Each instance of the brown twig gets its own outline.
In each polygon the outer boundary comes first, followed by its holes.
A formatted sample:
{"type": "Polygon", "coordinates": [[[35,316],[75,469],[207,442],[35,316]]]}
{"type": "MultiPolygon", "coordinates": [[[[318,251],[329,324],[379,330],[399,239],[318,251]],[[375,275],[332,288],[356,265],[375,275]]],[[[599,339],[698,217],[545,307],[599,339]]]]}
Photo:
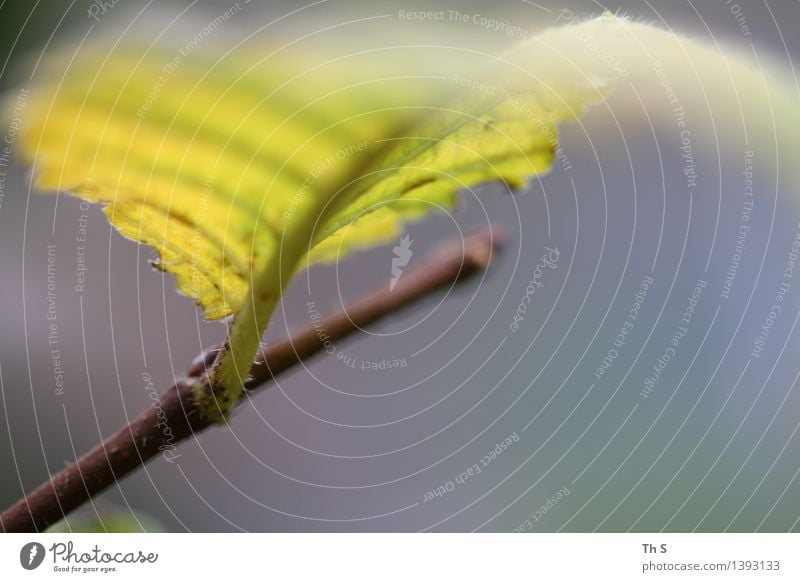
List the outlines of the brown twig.
{"type": "MultiPolygon", "coordinates": [[[[187,377],[179,379],[159,397],[159,401],[85,455],[41,485],[0,515],[0,532],[29,532],[42,531],[63,518],[88,500],[162,452],[169,461],[177,443],[211,426],[212,422],[201,415],[195,405],[194,391],[196,384],[206,382],[206,371],[213,362],[218,348],[212,348],[194,362],[187,372],[187,377]]],[[[490,229],[485,229],[435,251],[418,266],[405,273],[392,291],[381,288],[359,299],[347,309],[328,316],[292,336],[262,351],[254,364],[246,393],[251,393],[287,369],[321,351],[325,340],[337,341],[359,329],[388,315],[433,291],[485,268],[491,260],[498,243],[497,234],[490,229]],[[324,330],[326,337],[321,337],[320,330],[324,330]]]]}

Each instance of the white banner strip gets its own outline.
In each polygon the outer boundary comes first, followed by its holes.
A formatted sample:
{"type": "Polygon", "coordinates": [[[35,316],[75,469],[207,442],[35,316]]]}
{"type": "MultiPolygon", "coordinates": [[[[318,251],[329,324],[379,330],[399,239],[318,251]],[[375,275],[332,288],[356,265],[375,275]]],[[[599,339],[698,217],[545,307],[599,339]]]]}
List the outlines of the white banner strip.
{"type": "Polygon", "coordinates": [[[0,535],[0,580],[96,579],[121,581],[164,580],[177,576],[200,575],[203,580],[294,580],[355,581],[500,580],[511,582],[519,580],[677,580],[800,581],[800,537],[796,534],[332,534],[198,534],[82,534],[0,535]]]}

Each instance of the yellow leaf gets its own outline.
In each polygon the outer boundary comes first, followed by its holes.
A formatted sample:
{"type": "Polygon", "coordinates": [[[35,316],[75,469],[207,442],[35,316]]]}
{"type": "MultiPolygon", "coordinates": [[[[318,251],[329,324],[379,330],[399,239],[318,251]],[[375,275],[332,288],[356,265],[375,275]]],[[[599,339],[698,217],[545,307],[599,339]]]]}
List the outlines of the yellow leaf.
{"type": "Polygon", "coordinates": [[[93,46],[80,52],[62,71],[51,70],[47,81],[34,89],[26,119],[22,153],[35,169],[36,185],[43,190],[67,191],[94,202],[103,202],[110,221],[128,238],[156,247],[160,268],[175,275],[178,289],[200,303],[208,320],[222,318],[242,309],[255,271],[276,252],[292,217],[310,203],[322,212],[307,243],[309,262],[338,259],[350,250],[392,240],[404,221],[453,204],[456,190],[487,180],[504,180],[514,185],[550,166],[556,145],[553,123],[574,115],[538,82],[526,83],[510,94],[502,76],[491,70],[491,56],[468,77],[454,73],[479,59],[475,54],[428,48],[407,48],[331,59],[322,54],[265,50],[225,60],[210,52],[183,57],[160,49],[126,45],[107,54],[93,46]]]}
{"type": "Polygon", "coordinates": [[[394,44],[388,48],[346,52],[276,47],[222,55],[206,50],[184,55],[162,47],[126,46],[109,51],[86,47],[66,63],[54,64],[47,81],[34,88],[26,116],[22,153],[33,166],[39,188],[61,190],[106,205],[106,214],[123,235],[157,249],[160,268],[175,275],[178,289],[198,302],[209,320],[235,315],[222,356],[218,359],[213,378],[219,415],[224,415],[237,395],[277,301],[294,273],[312,262],[335,260],[356,249],[394,240],[405,222],[453,205],[458,190],[495,179],[516,187],[550,167],[557,152],[556,123],[579,117],[590,103],[603,99],[614,80],[635,77],[660,90],[652,64],[663,60],[678,80],[687,78],[687,68],[676,70],[687,54],[707,72],[717,71],[724,61],[711,50],[652,27],[605,15],[600,19],[548,31],[497,56],[477,49],[394,44]]]}

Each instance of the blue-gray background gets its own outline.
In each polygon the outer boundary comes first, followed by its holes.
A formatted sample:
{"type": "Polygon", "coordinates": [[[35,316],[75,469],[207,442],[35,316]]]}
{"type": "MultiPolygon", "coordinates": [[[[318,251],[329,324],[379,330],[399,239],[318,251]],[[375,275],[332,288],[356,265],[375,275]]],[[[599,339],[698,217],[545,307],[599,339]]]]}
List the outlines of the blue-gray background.
{"type": "MultiPolygon", "coordinates": [[[[485,277],[429,299],[337,346],[337,352],[359,362],[405,358],[408,366],[391,370],[354,370],[335,357],[314,358],[242,407],[230,427],[214,429],[180,446],[175,464],[158,458],[83,509],[83,518],[118,510],[168,530],[346,531],[467,530],[593,531],[783,531],[800,529],[800,462],[797,317],[798,289],[791,290],[759,359],[747,359],[781,278],[800,215],[800,193],[777,190],[774,176],[757,174],[752,229],[729,300],[719,296],[735,244],[743,197],[744,148],[738,143],[696,153],[700,181],[690,209],[680,157],[674,133],[655,136],[641,118],[621,116],[621,127],[609,132],[609,111],[597,107],[579,124],[562,127],[561,140],[569,162],[513,197],[497,185],[464,194],[459,211],[411,226],[413,265],[440,241],[490,221],[505,227],[510,243],[485,277]],[[708,282],[690,327],[650,398],[639,393],[676,329],[698,278],[708,282]],[[508,327],[546,245],[561,251],[516,334],[508,327]],[[610,370],[598,381],[594,373],[612,346],[644,278],[654,277],[635,326],[610,370]],[[513,444],[463,484],[456,479],[511,435],[513,444]]],[[[30,194],[25,170],[10,168],[0,211],[1,334],[0,341],[0,505],[6,506],[150,404],[142,374],[165,387],[204,346],[221,339],[225,327],[203,322],[191,301],[174,293],[172,279],[149,269],[150,253],[113,233],[98,209],[82,210],[75,199],[30,194]],[[47,337],[47,244],[56,245],[56,306],[66,383],[64,395],[56,395],[47,337]],[[81,214],[88,214],[88,279],[85,293],[75,293],[76,237],[81,214]]],[[[584,16],[622,9],[635,18],[668,26],[686,34],[752,50],[788,70],[800,53],[800,3],[796,1],[690,3],[685,1],[569,2],[347,3],[331,0],[292,16],[299,28],[410,9],[453,9],[518,24],[531,33],[553,24],[563,8],[584,16]]],[[[12,92],[11,69],[24,70],[50,39],[86,33],[88,1],[6,2],[1,4],[3,86],[12,92]]],[[[318,268],[296,281],[269,336],[275,339],[308,322],[306,277],[311,277],[312,298],[323,312],[390,278],[392,246],[356,255],[335,267],[318,268]]],[[[247,7],[220,34],[256,27],[299,6],[287,2],[247,7]]],[[[139,0],[121,0],[97,26],[98,35],[112,18],[130,19],[147,5],[139,0]]],[[[163,25],[165,13],[178,13],[190,3],[160,2],[139,17],[163,25]]],[[[234,3],[198,2],[186,14],[208,21],[234,3]]],[[[510,39],[474,25],[474,34],[499,45],[510,39]]]]}

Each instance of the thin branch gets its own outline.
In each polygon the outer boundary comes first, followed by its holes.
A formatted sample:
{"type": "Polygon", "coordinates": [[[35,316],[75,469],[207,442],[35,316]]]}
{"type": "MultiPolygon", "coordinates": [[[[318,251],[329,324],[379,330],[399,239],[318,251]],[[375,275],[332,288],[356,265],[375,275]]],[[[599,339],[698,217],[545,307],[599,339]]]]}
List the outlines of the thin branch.
{"type": "MultiPolygon", "coordinates": [[[[42,531],[62,519],[75,509],[160,453],[170,462],[175,458],[174,452],[176,444],[214,424],[196,408],[194,395],[198,382],[209,391],[206,373],[216,357],[217,347],[209,350],[195,361],[187,371],[187,377],[179,380],[162,394],[156,403],[85,455],[41,485],[0,515],[0,532],[29,532],[42,531]]],[[[255,362],[242,399],[270,381],[279,374],[322,350],[326,341],[338,341],[365,326],[375,322],[434,291],[487,267],[498,245],[497,234],[487,228],[445,246],[434,252],[418,266],[404,273],[392,291],[381,288],[361,298],[346,309],[328,316],[261,352],[255,362]]]]}

